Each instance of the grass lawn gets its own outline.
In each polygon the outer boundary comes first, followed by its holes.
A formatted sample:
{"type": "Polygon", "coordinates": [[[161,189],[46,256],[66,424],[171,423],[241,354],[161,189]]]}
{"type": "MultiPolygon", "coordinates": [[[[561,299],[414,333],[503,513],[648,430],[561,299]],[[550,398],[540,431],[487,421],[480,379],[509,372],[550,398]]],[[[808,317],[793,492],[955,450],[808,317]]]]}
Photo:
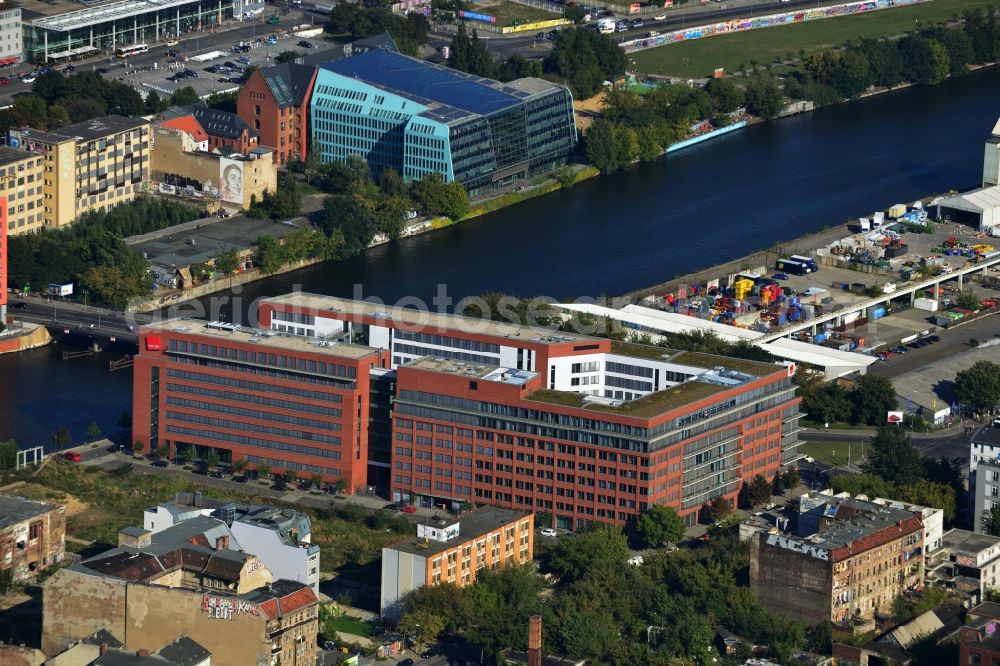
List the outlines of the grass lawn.
{"type": "Polygon", "coordinates": [[[837,467],[848,465],[848,454],[850,454],[850,464],[857,466],[869,452],[870,445],[866,443],[849,442],[824,442],[806,442],[798,447],[798,451],[808,456],[812,456],[816,462],[837,467]]]}
{"type": "MultiPolygon", "coordinates": [[[[509,0],[485,0],[481,2],[467,4],[466,9],[473,12],[496,16],[498,26],[512,26],[527,23],[550,20],[561,18],[561,15],[531,6],[518,4],[509,0]]],[[[467,28],[471,33],[471,28],[476,27],[473,21],[467,28]]]]}
{"type": "Polygon", "coordinates": [[[913,28],[917,22],[940,22],[974,9],[996,6],[996,0],[935,0],[924,5],[886,9],[853,16],[815,20],[806,23],[770,28],[762,28],[742,33],[707,38],[667,45],[631,54],[627,58],[635,61],[638,72],[689,77],[693,78],[710,76],[716,67],[723,67],[728,74],[737,71],[741,62],[749,69],[751,59],[762,65],[787,57],[797,58],[800,50],[810,53],[843,45],[847,40],[862,37],[888,37],[901,34],[913,28]]]}
{"type": "Polygon", "coordinates": [[[339,631],[362,637],[371,637],[372,633],[372,624],[344,616],[342,616],[328,621],[327,626],[339,631]]]}

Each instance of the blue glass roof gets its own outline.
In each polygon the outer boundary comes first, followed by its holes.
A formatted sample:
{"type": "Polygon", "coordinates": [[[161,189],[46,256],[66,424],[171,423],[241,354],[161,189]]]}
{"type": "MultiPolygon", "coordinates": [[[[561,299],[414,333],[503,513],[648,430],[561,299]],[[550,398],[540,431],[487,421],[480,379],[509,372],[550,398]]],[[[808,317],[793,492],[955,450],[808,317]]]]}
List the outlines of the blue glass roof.
{"type": "Polygon", "coordinates": [[[453,109],[449,110],[440,108],[433,110],[454,120],[470,114],[488,115],[516,105],[527,95],[516,89],[505,86],[498,82],[478,77],[388,51],[377,49],[360,55],[324,64],[323,68],[340,75],[361,80],[374,86],[431,106],[435,102],[453,109]],[[467,113],[451,113],[447,111],[463,111],[467,113]]]}

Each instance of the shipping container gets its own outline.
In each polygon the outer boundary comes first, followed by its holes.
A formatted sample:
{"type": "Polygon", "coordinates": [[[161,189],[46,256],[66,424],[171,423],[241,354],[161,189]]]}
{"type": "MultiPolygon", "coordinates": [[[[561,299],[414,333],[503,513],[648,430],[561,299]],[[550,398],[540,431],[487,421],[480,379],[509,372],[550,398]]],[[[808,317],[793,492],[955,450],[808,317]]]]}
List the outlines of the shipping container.
{"type": "Polygon", "coordinates": [[[913,307],[920,310],[931,312],[935,312],[939,309],[939,304],[937,300],[929,298],[914,298],[913,307]]]}
{"type": "Polygon", "coordinates": [[[905,204],[896,204],[889,208],[888,212],[888,216],[893,219],[899,218],[905,214],[907,210],[905,204]]]}

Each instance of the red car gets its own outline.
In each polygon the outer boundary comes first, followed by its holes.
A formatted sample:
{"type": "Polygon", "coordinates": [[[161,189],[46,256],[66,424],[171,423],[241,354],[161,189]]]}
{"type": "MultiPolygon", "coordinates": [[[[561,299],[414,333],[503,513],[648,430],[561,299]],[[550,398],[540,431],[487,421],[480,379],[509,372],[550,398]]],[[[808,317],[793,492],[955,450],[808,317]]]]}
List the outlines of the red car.
{"type": "Polygon", "coordinates": [[[63,458],[68,461],[73,462],[81,462],[81,457],[79,453],[75,451],[68,451],[63,454],[63,458]]]}
{"type": "Polygon", "coordinates": [[[404,507],[400,510],[404,513],[411,514],[416,512],[416,507],[412,506],[413,505],[409,505],[404,507]]]}

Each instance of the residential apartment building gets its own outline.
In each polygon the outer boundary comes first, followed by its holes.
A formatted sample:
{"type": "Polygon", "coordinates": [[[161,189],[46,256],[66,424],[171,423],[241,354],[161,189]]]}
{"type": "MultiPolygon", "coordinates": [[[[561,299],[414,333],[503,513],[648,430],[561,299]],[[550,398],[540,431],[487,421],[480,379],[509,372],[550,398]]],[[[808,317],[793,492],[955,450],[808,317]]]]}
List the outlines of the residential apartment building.
{"type": "Polygon", "coordinates": [[[91,210],[106,210],[134,198],[135,194],[147,190],[150,172],[150,126],[146,120],[113,115],[86,121],[50,133],[32,129],[10,130],[8,144],[43,156],[44,224],[49,227],[60,227],[71,223],[80,215],[91,210]]]}
{"type": "Polygon", "coordinates": [[[958,666],[992,666],[1000,663],[1000,614],[1000,605],[988,602],[979,605],[969,610],[966,619],[967,624],[960,629],[959,645],[960,649],[958,666]]]}
{"type": "Polygon", "coordinates": [[[310,586],[318,595],[319,589],[320,547],[311,543],[311,521],[309,516],[293,509],[205,498],[200,492],[190,493],[176,493],[175,499],[144,510],[143,527],[154,535],[192,518],[210,516],[225,522],[233,536],[243,550],[254,553],[275,577],[300,582],[310,586]]]}
{"type": "Polygon", "coordinates": [[[0,2],[0,67],[11,67],[23,61],[22,9],[20,5],[12,2],[0,2]]]}
{"type": "Polygon", "coordinates": [[[49,504],[12,495],[0,495],[0,571],[11,571],[13,580],[19,582],[30,578],[46,568],[63,560],[65,552],[65,529],[66,525],[65,506],[49,504]]]}
{"type": "Polygon", "coordinates": [[[44,663],[49,666],[211,666],[211,656],[210,652],[187,636],[182,636],[155,650],[129,650],[113,636],[104,630],[98,630],[44,663]]]}
{"type": "Polygon", "coordinates": [[[388,352],[395,370],[390,483],[394,500],[417,496],[424,505],[459,507],[464,500],[552,513],[557,526],[575,530],[589,522],[621,523],[653,504],[674,506],[689,524],[695,524],[704,505],[719,495],[734,504],[743,480],[759,474],[772,479],[795,454],[799,414],[790,367],[619,343],[604,339],[544,329],[315,295],[296,293],[261,301],[259,317],[261,327],[316,339],[352,338],[388,352]]]}
{"type": "Polygon", "coordinates": [[[208,140],[208,149],[225,155],[236,154],[245,155],[258,146],[259,132],[249,125],[237,114],[208,107],[204,102],[168,110],[164,115],[168,118],[173,116],[190,114],[197,120],[207,134],[208,140]]]}
{"type": "Polygon", "coordinates": [[[142,441],[148,450],[165,449],[173,456],[192,447],[200,458],[215,450],[226,464],[241,458],[253,465],[268,465],[277,470],[294,470],[304,476],[319,476],[330,482],[343,480],[350,489],[367,486],[367,449],[365,436],[368,420],[369,369],[388,366],[388,354],[369,347],[344,343],[324,343],[269,331],[249,331],[230,324],[177,319],[141,328],[134,370],[133,441],[142,441]]]}
{"type": "Polygon", "coordinates": [[[312,92],[311,111],[312,148],[323,163],[346,160],[349,155],[361,155],[377,178],[384,169],[393,168],[407,180],[418,180],[431,173],[441,173],[446,182],[460,181],[470,193],[488,191],[561,165],[577,143],[572,97],[567,87],[537,78],[524,78],[504,83],[486,79],[380,48],[320,65],[312,92]]]}
{"type": "Polygon", "coordinates": [[[929,582],[934,582],[966,595],[974,602],[983,600],[987,590],[996,589],[1000,583],[1000,537],[992,536],[953,528],[944,534],[942,548],[930,557],[927,566],[927,578],[929,582]]]}
{"type": "Polygon", "coordinates": [[[970,441],[969,484],[972,513],[971,517],[974,531],[983,533],[983,517],[993,508],[1000,505],[1000,426],[984,426],[974,433],[970,441]]]}
{"type": "Polygon", "coordinates": [[[510,563],[524,563],[533,560],[534,516],[530,513],[492,507],[486,507],[464,515],[456,522],[441,521],[435,525],[418,524],[417,535],[382,550],[381,609],[382,616],[397,617],[401,614],[400,600],[414,590],[424,586],[448,583],[463,587],[475,582],[478,571],[486,567],[492,568],[510,563]]]}
{"type": "Polygon", "coordinates": [[[817,532],[806,536],[775,531],[755,534],[751,541],[750,584],[760,602],[773,611],[812,624],[827,622],[848,625],[855,622],[869,622],[878,614],[890,614],[893,600],[901,593],[922,581],[923,526],[919,514],[850,498],[833,498],[827,504],[817,532]]]}
{"type": "Polygon", "coordinates": [[[6,211],[8,234],[12,236],[34,232],[45,227],[43,183],[44,179],[43,164],[44,159],[41,154],[19,150],[8,146],[0,146],[0,195],[7,199],[6,211]]]}
{"type": "Polygon", "coordinates": [[[290,159],[304,160],[308,154],[309,134],[309,108],[312,91],[317,71],[315,67],[289,62],[270,67],[254,70],[240,91],[237,101],[237,115],[248,125],[258,132],[258,144],[275,149],[277,165],[286,165],[290,159]]]}

